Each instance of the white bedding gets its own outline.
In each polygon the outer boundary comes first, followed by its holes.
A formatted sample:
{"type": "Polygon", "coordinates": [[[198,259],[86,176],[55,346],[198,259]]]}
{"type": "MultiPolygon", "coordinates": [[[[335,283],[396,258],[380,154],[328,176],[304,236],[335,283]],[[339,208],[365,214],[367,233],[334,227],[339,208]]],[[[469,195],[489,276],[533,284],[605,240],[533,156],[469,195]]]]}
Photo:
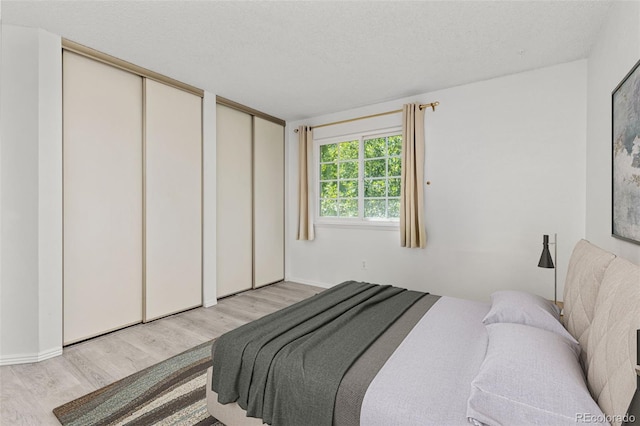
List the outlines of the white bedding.
{"type": "MultiPolygon", "coordinates": [[[[359,424],[368,426],[387,425],[468,425],[467,404],[472,388],[471,384],[483,364],[488,344],[488,334],[482,320],[489,311],[490,304],[442,296],[418,322],[374,377],[366,380],[363,400],[359,391],[356,408],[361,405],[359,424]]],[[[569,330],[579,325],[588,330],[589,338],[581,339],[582,351],[588,355],[588,382],[590,390],[595,393],[606,416],[613,419],[613,426],[618,426],[635,390],[636,330],[640,328],[640,314],[639,267],[621,259],[614,260],[610,266],[603,265],[604,277],[595,275],[590,267],[602,251],[582,240],[572,254],[568,276],[565,288],[565,322],[569,324],[569,330]],[[589,306],[593,306],[593,314],[580,320],[573,318],[584,309],[585,295],[575,286],[592,288],[589,306]],[[586,257],[582,263],[576,261],[576,255],[586,257]],[[578,298],[566,297],[576,293],[578,298]]],[[[244,412],[235,403],[224,406],[218,403],[209,383],[207,387],[207,403],[212,414],[229,425],[259,426],[262,421],[244,417],[244,412]]],[[[553,379],[566,385],[558,372],[552,372],[553,379]]],[[[501,384],[503,362],[501,360],[498,377],[501,384]]],[[[541,369],[549,370],[547,363],[542,363],[541,369]]],[[[523,359],[521,355],[512,359],[523,359]]]]}
{"type": "Polygon", "coordinates": [[[487,333],[482,321],[490,308],[490,304],[442,296],[439,301],[427,312],[392,355],[373,380],[364,397],[361,412],[361,424],[369,426],[408,425],[469,425],[466,415],[467,403],[471,389],[470,384],[476,375],[484,358],[487,346],[487,333]]]}

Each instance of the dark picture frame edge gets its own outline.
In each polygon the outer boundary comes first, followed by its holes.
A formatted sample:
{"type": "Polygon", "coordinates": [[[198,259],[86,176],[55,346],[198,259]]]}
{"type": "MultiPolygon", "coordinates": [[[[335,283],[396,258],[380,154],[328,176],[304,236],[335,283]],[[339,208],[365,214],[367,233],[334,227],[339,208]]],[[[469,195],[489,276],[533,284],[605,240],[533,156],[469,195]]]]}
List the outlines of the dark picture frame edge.
{"type": "Polygon", "coordinates": [[[635,72],[640,70],[640,60],[638,60],[611,93],[611,229],[611,237],[631,243],[640,245],[640,240],[636,240],[632,238],[626,237],[615,233],[615,186],[614,180],[615,166],[615,138],[614,97],[618,91],[624,84],[635,72]]]}

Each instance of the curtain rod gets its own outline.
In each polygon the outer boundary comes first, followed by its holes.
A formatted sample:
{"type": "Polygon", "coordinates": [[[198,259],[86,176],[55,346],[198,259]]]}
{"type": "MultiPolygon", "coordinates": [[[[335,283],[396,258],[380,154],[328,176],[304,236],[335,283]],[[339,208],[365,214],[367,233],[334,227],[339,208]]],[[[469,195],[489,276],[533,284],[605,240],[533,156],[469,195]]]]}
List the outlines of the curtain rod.
{"type": "MultiPolygon", "coordinates": [[[[310,126],[310,129],[320,128],[323,127],[340,124],[371,118],[387,115],[399,113],[403,111],[401,108],[400,110],[396,110],[380,113],[339,121],[313,126],[310,126]]],[[[434,112],[436,108],[439,104],[439,100],[434,102],[425,104],[420,104],[419,106],[420,110],[431,107],[434,112]]],[[[293,132],[298,133],[298,129],[295,129],[293,132]]]]}

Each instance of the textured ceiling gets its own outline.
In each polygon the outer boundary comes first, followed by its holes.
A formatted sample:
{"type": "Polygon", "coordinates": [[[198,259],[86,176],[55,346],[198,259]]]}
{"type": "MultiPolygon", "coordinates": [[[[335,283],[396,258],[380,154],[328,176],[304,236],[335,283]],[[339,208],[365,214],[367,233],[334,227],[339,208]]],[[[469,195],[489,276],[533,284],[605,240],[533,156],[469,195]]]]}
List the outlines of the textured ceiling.
{"type": "Polygon", "coordinates": [[[4,23],[42,28],[77,42],[287,120],[295,120],[579,59],[587,56],[611,4],[607,1],[535,1],[323,2],[112,1],[13,1],[2,0],[2,19],[4,23]]]}

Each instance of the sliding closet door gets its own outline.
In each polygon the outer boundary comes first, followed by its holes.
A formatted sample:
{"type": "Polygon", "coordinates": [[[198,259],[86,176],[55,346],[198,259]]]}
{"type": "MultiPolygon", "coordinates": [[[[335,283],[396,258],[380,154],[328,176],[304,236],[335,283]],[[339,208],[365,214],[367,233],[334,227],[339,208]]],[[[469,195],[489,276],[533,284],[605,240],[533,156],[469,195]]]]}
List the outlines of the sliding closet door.
{"type": "Polygon", "coordinates": [[[145,128],[145,215],[146,219],[145,234],[145,321],[201,305],[202,295],[201,254],[202,218],[202,163],[201,98],[190,93],[147,79],[146,83],[145,128]]]}
{"type": "Polygon", "coordinates": [[[283,126],[255,116],[254,127],[254,286],[257,287],[279,281],[284,280],[284,130],[283,126]]]}
{"type": "Polygon", "coordinates": [[[68,344],[142,321],[142,78],[118,69],[69,52],[63,52],[63,105],[64,245],[64,344],[68,344]]]}
{"type": "Polygon", "coordinates": [[[217,153],[217,296],[221,297],[252,288],[252,128],[252,116],[225,106],[217,105],[216,137],[217,153]]]}

